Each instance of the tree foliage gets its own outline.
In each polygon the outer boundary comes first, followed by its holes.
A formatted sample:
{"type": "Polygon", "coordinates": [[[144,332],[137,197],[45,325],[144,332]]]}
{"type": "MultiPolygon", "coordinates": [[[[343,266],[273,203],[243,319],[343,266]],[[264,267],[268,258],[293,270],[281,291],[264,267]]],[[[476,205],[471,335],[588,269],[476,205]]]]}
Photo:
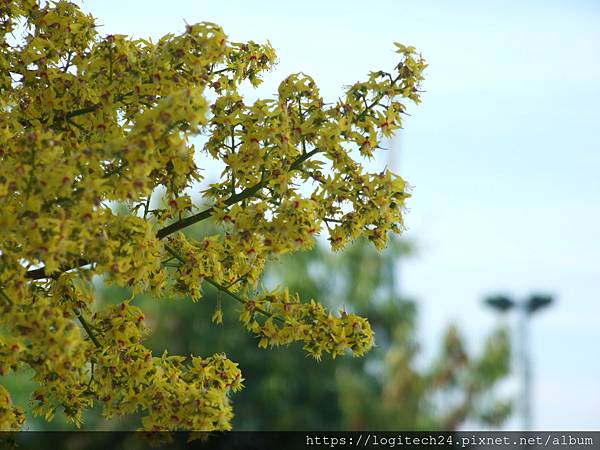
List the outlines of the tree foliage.
{"type": "MultiPolygon", "coordinates": [[[[267,44],[229,42],[222,29],[213,23],[189,24],[181,35],[168,34],[155,43],[122,35],[99,36],[94,19],[67,1],[4,0],[0,5],[0,260],[0,375],[26,364],[35,371],[34,412],[50,420],[59,407],[77,425],[84,410],[100,402],[106,418],[141,411],[143,430],[228,429],[233,415],[227,394],[242,388],[242,377],[237,365],[220,352],[208,357],[156,356],[141,342],[149,333],[142,310],[128,301],[102,308],[95,308],[92,276],[157,297],[181,293],[200,300],[204,285],[211,285],[241,304],[240,320],[247,330],[259,337],[262,348],[300,342],[311,356],[363,355],[373,345],[373,331],[365,318],[343,311],[335,315],[315,300],[306,301],[284,289],[259,293],[256,285],[267,261],[286,253],[313,247],[316,234],[325,233],[335,251],[362,235],[382,249],[390,232],[401,232],[404,201],[409,197],[405,180],[389,171],[369,173],[362,164],[378,150],[380,139],[400,127],[406,99],[418,103],[424,63],[414,48],[396,44],[400,60],[392,72],[372,71],[366,80],[346,87],[345,95],[333,104],[325,104],[314,81],[305,74],[290,75],[280,84],[277,97],[246,104],[239,90],[244,82],[256,86],[275,62],[275,51],[267,44]],[[210,219],[221,231],[195,239],[187,238],[180,230],[210,219]],[[218,181],[194,198],[203,169],[223,168],[218,181]],[[131,204],[134,214],[117,214],[110,206],[114,201],[131,204]],[[204,148],[195,150],[192,137],[205,136],[204,148]],[[157,205],[150,196],[161,189],[163,194],[157,205]]],[[[18,429],[24,420],[20,409],[13,405],[7,390],[0,386],[0,429],[18,429]]],[[[218,304],[213,320],[221,320],[218,304]]]]}
{"type": "MultiPolygon", "coordinates": [[[[466,342],[457,326],[448,326],[440,340],[426,345],[430,357],[424,355],[421,333],[427,325],[426,317],[417,321],[419,309],[417,303],[399,296],[394,286],[397,272],[392,269],[394,261],[402,263],[413,253],[412,246],[393,238],[385,251],[378,252],[363,238],[340,253],[332,253],[318,243],[312,250],[287,255],[275,263],[267,265],[262,282],[268,286],[284,285],[304,298],[320,298],[331,309],[347,308],[360,311],[367,317],[377,337],[377,345],[362,358],[324,359],[318,363],[302,354],[297,343],[290,350],[280,347],[264,353],[256,347],[260,339],[245,332],[236,321],[238,305],[224,301],[221,291],[210,288],[204,291],[204,301],[193,303],[189,297],[177,297],[158,302],[148,294],[136,296],[135,301],[144,311],[153,331],[146,344],[150,349],[179,354],[206,354],[216,347],[240,364],[246,380],[244,389],[232,399],[235,413],[232,425],[237,430],[453,430],[465,426],[467,420],[471,427],[497,427],[503,424],[511,410],[510,403],[501,398],[496,388],[510,372],[510,345],[506,329],[500,328],[492,331],[480,342],[466,342]],[[222,302],[223,324],[217,325],[208,320],[217,302],[222,302]]],[[[132,429],[139,418],[132,416],[107,424],[94,412],[85,416],[85,423],[93,428],[110,426],[114,429],[132,429]]],[[[97,301],[105,305],[130,295],[130,289],[113,285],[99,288],[97,301]]],[[[205,234],[208,230],[196,228],[191,236],[205,234]]]]}

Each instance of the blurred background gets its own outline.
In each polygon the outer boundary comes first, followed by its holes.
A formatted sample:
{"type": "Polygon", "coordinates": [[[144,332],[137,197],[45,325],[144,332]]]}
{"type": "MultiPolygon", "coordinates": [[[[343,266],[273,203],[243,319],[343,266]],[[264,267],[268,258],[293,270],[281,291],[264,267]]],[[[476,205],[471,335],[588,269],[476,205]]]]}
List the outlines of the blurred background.
{"type": "MultiPolygon", "coordinates": [[[[596,1],[400,1],[255,2],[103,0],[82,2],[82,8],[98,18],[101,34],[125,34],[156,39],[169,32],[182,32],[186,22],[212,21],[222,26],[232,41],[271,41],[281,62],[258,89],[245,92],[249,99],[273,96],[281,79],[301,70],[314,78],[326,101],[335,101],[345,85],[362,79],[371,70],[390,70],[396,62],[393,41],[416,46],[428,62],[421,106],[411,107],[402,129],[373,168],[390,165],[413,186],[404,235],[380,255],[360,241],[345,253],[333,255],[323,246],[310,253],[292,255],[267,270],[265,285],[285,284],[305,297],[315,296],[333,307],[348,306],[370,318],[376,329],[378,347],[364,359],[345,358],[317,363],[295,348],[264,351],[239,325],[224,300],[225,324],[221,328],[209,323],[218,294],[209,290],[203,301],[141,299],[156,332],[149,344],[160,354],[166,345],[170,352],[203,354],[224,351],[241,365],[247,388],[233,397],[237,429],[475,429],[600,430],[600,237],[600,148],[598,134],[600,87],[600,4],[596,1]],[[502,312],[484,301],[495,297],[495,304],[531,305],[531,296],[552,297],[552,303],[523,319],[519,305],[502,312]],[[523,414],[523,323],[528,335],[530,413],[523,414]]],[[[128,293],[113,288],[101,290],[102,301],[121,301],[128,293]]],[[[12,381],[21,392],[20,404],[26,403],[26,375],[12,381]]],[[[93,413],[88,416],[88,427],[108,427],[93,413]]],[[[31,429],[47,426],[33,419],[31,429]]],[[[126,420],[114,426],[133,426],[126,420]]]]}

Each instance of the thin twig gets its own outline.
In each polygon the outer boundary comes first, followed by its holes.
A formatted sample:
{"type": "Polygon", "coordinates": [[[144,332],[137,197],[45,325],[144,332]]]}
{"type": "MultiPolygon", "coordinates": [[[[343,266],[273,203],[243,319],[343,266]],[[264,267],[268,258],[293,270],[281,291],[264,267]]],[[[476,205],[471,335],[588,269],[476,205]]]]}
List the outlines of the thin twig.
{"type": "Polygon", "coordinates": [[[144,213],[143,218],[146,219],[148,211],[149,211],[150,202],[152,193],[149,194],[144,206],[144,213]]]}
{"type": "Polygon", "coordinates": [[[87,333],[90,338],[97,348],[102,348],[102,346],[94,334],[90,326],[84,318],[78,311],[74,309],[73,311],[87,333]]]}
{"type": "Polygon", "coordinates": [[[239,282],[243,280],[248,277],[249,274],[248,273],[241,276],[227,285],[226,288],[230,289],[233,286],[239,282]]]}
{"type": "MultiPolygon", "coordinates": [[[[161,239],[173,233],[210,217],[215,212],[215,208],[211,207],[195,215],[183,219],[173,223],[161,229],[157,233],[157,238],[161,239]]],[[[254,185],[237,194],[232,195],[224,202],[225,206],[230,206],[252,196],[258,192],[268,184],[269,179],[264,179],[254,185]]],[[[310,152],[304,154],[295,160],[290,166],[290,170],[297,170],[304,161],[320,151],[319,149],[315,149],[310,152]]]]}
{"type": "Polygon", "coordinates": [[[12,306],[14,303],[8,296],[1,287],[0,290],[0,295],[12,306]]]}
{"type": "MultiPolygon", "coordinates": [[[[204,277],[204,280],[220,291],[228,295],[243,305],[247,306],[248,301],[239,296],[230,290],[213,279],[209,277],[204,277]]],[[[165,249],[170,253],[177,259],[184,264],[187,263],[186,259],[175,250],[168,245],[164,245],[165,249]]],[[[259,307],[255,306],[254,305],[253,310],[262,314],[267,317],[271,317],[275,320],[282,322],[282,323],[286,321],[270,313],[259,307]]]]}

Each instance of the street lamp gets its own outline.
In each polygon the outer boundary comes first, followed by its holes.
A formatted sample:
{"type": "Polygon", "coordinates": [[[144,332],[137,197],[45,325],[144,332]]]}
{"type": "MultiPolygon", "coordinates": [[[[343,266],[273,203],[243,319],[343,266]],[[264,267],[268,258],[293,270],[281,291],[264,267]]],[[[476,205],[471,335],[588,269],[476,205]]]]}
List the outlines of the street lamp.
{"type": "Polygon", "coordinates": [[[519,325],[518,342],[521,375],[521,409],[523,424],[523,431],[527,431],[531,430],[532,421],[531,404],[531,391],[532,377],[530,355],[529,330],[529,318],[535,313],[551,305],[553,301],[553,297],[549,295],[534,294],[527,299],[521,302],[516,302],[510,298],[502,295],[492,296],[485,299],[487,305],[501,313],[506,313],[513,309],[517,309],[519,313],[519,325]]]}
{"type": "Polygon", "coordinates": [[[511,309],[516,304],[512,300],[507,297],[503,296],[496,296],[492,297],[488,297],[485,301],[489,306],[503,313],[511,309]]]}

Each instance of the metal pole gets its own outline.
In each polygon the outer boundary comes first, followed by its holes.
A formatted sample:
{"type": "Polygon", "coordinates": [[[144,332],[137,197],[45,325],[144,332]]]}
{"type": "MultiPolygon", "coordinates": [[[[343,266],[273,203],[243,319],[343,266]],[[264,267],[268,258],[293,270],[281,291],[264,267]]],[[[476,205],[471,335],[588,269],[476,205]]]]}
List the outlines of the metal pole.
{"type": "Polygon", "coordinates": [[[506,313],[514,308],[518,312],[516,341],[518,365],[517,369],[521,379],[520,394],[517,405],[521,414],[523,431],[531,431],[533,423],[532,404],[532,371],[530,341],[529,335],[530,319],[535,312],[547,307],[551,305],[554,300],[551,295],[535,294],[527,300],[520,302],[516,302],[504,295],[491,296],[486,299],[487,305],[502,313],[506,313]]]}
{"type": "Polygon", "coordinates": [[[530,346],[529,337],[529,321],[530,315],[525,303],[520,303],[520,324],[519,329],[521,361],[522,388],[521,397],[521,406],[523,430],[528,431],[532,430],[531,389],[531,383],[532,379],[531,372],[530,346]]]}

